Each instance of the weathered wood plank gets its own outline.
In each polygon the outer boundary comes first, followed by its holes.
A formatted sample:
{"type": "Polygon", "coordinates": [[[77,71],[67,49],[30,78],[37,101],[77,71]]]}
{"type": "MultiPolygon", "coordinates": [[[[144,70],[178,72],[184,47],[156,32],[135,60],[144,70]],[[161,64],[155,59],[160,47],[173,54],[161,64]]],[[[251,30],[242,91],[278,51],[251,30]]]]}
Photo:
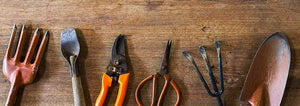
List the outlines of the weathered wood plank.
{"type": "MultiPolygon", "coordinates": [[[[239,95],[243,85],[244,80],[253,57],[260,43],[268,36],[277,31],[283,31],[288,37],[293,50],[293,59],[285,94],[282,105],[287,106],[295,106],[300,103],[300,76],[299,70],[300,68],[299,56],[300,50],[299,36],[300,20],[300,2],[296,0],[193,0],[159,0],[155,1],[145,0],[127,0],[123,1],[115,0],[68,0],[64,1],[56,0],[24,1],[11,0],[0,1],[0,60],[2,60],[5,52],[11,30],[13,24],[17,24],[20,28],[21,24],[31,25],[33,29],[37,27],[50,31],[50,40],[44,62],[40,68],[42,72],[39,81],[33,84],[26,86],[23,93],[21,102],[22,106],[44,105],[48,106],[59,105],[73,105],[71,81],[69,74],[68,67],[60,52],[60,33],[63,29],[72,27],[80,29],[81,57],[79,61],[79,68],[83,75],[87,100],[85,101],[91,105],[94,103],[100,91],[101,83],[101,77],[104,72],[109,60],[111,46],[117,34],[126,34],[130,57],[132,65],[130,82],[128,88],[128,93],[125,102],[126,105],[136,105],[134,94],[137,84],[148,75],[153,74],[159,69],[164,50],[165,44],[168,39],[172,39],[174,43],[172,50],[170,73],[170,77],[175,80],[181,90],[182,96],[181,105],[187,106],[202,105],[217,105],[215,98],[210,97],[206,92],[194,70],[188,62],[180,53],[185,50],[191,52],[195,57],[200,69],[205,70],[204,66],[197,49],[198,45],[204,45],[208,47],[209,56],[212,62],[216,66],[217,60],[213,41],[220,40],[222,44],[222,49],[224,68],[225,91],[222,97],[225,104],[229,106],[236,105],[247,105],[247,103],[239,101],[239,95]]],[[[1,71],[0,76],[0,106],[4,105],[10,85],[1,71]]],[[[164,105],[172,105],[176,99],[175,91],[169,87],[169,91],[164,99],[164,105]]],[[[145,89],[146,87],[150,88],[150,83],[141,90],[144,97],[143,102],[150,105],[151,89],[145,89]]],[[[117,85],[111,92],[111,97],[108,101],[109,105],[113,105],[117,94],[117,85]]]]}

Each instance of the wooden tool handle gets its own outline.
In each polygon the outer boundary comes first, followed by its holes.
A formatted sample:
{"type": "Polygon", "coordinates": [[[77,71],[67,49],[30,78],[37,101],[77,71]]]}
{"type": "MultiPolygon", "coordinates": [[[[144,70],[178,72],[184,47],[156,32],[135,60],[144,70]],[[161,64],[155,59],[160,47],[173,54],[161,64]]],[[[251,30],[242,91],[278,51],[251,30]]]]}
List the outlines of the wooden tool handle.
{"type": "Polygon", "coordinates": [[[76,76],[76,74],[73,74],[72,79],[73,96],[74,100],[74,106],[86,106],[85,101],[84,94],[81,82],[81,80],[80,76],[76,76]]]}
{"type": "Polygon", "coordinates": [[[100,94],[98,96],[96,101],[95,106],[103,106],[103,104],[105,100],[108,90],[112,83],[112,78],[111,78],[106,74],[104,72],[102,79],[102,84],[100,94]]]}
{"type": "Polygon", "coordinates": [[[82,87],[81,80],[80,76],[75,73],[73,73],[77,71],[76,68],[76,60],[75,56],[70,56],[70,62],[72,74],[72,84],[73,92],[74,106],[86,106],[85,101],[83,89],[82,87]]]}
{"type": "Polygon", "coordinates": [[[127,89],[128,82],[130,73],[126,73],[128,74],[123,74],[119,76],[119,80],[118,81],[119,85],[119,89],[117,98],[115,104],[115,106],[122,106],[126,93],[127,89]]]}

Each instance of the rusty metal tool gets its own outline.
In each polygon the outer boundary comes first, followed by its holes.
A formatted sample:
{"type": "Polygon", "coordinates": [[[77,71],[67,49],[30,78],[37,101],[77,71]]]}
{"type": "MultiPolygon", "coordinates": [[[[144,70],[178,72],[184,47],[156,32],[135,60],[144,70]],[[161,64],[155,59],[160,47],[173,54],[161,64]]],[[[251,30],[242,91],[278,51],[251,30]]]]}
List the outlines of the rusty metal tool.
{"type": "Polygon", "coordinates": [[[24,61],[20,61],[23,49],[26,35],[26,30],[25,25],[23,25],[17,46],[16,53],[15,51],[14,56],[11,56],[12,50],[17,28],[14,24],[12,31],[8,47],[5,55],[3,61],[3,72],[7,79],[9,79],[11,86],[5,106],[11,106],[15,105],[16,97],[18,93],[19,88],[26,85],[31,84],[35,78],[40,62],[48,41],[48,31],[46,31],[38,48],[35,47],[37,47],[38,41],[39,43],[40,32],[38,28],[36,29],[34,34],[32,38],[24,61]],[[36,48],[38,50],[39,51],[35,52],[36,48]]]}
{"type": "Polygon", "coordinates": [[[111,56],[109,64],[106,69],[107,70],[106,73],[103,74],[102,79],[102,84],[100,93],[96,101],[95,106],[103,106],[104,103],[106,98],[107,92],[108,94],[109,87],[111,87],[112,83],[115,82],[119,83],[119,88],[117,98],[115,104],[115,106],[122,106],[126,94],[129,77],[130,73],[128,72],[127,53],[126,55],[127,50],[125,38],[125,35],[120,35],[115,39],[111,52],[111,56]]]}
{"type": "Polygon", "coordinates": [[[260,46],[254,58],[249,70],[240,96],[240,100],[244,101],[248,101],[252,106],[280,106],[281,101],[283,96],[288,76],[291,59],[291,54],[290,47],[286,38],[284,34],[279,32],[273,34],[269,37],[265,39],[263,43],[260,46]]]}
{"type": "Polygon", "coordinates": [[[217,41],[215,43],[217,51],[218,56],[219,68],[220,85],[221,89],[219,91],[216,82],[215,77],[211,68],[211,66],[207,56],[205,48],[202,46],[200,46],[199,50],[201,55],[202,55],[204,62],[205,60],[206,69],[207,69],[214,92],[213,94],[206,82],[199,70],[196,64],[191,55],[184,51],[183,54],[192,64],[197,73],[205,88],[210,96],[216,97],[218,102],[219,106],[223,106],[223,104],[221,100],[221,95],[224,91],[223,75],[222,68],[221,52],[220,43],[221,42],[217,41]]]}
{"type": "Polygon", "coordinates": [[[84,106],[86,105],[85,102],[84,94],[81,82],[80,74],[79,71],[76,66],[77,59],[80,52],[80,46],[75,29],[71,29],[73,28],[69,29],[65,29],[65,30],[61,32],[61,38],[60,36],[61,44],[61,51],[65,59],[68,63],[69,65],[70,73],[72,80],[73,95],[74,101],[74,106],[84,106]]]}
{"type": "Polygon", "coordinates": [[[180,99],[180,91],[178,87],[172,79],[171,81],[168,75],[168,69],[170,53],[172,41],[170,40],[169,40],[166,47],[164,56],[162,62],[161,67],[159,72],[153,75],[151,75],[146,78],[139,83],[135,92],[135,96],[137,104],[140,106],[142,106],[142,104],[138,96],[139,96],[139,91],[142,85],[146,82],[151,79],[153,79],[152,95],[152,99],[151,106],[158,105],[156,106],[160,106],[160,104],[162,101],[162,99],[166,91],[166,89],[169,83],[170,83],[175,90],[177,94],[177,100],[174,106],[178,106],[180,99]],[[165,81],[163,88],[159,96],[158,101],[156,99],[156,90],[157,86],[156,81],[159,75],[164,77],[165,81]]]}

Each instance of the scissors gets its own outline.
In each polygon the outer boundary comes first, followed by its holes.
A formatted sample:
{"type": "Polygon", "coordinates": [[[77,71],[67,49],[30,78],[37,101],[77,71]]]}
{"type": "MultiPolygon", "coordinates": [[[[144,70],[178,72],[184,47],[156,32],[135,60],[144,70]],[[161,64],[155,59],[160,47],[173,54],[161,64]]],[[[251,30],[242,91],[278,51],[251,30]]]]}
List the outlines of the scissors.
{"type": "Polygon", "coordinates": [[[177,96],[177,100],[174,106],[178,106],[180,98],[180,93],[179,89],[173,80],[170,80],[168,74],[168,62],[170,55],[171,46],[172,42],[173,41],[169,40],[166,47],[164,56],[162,62],[161,67],[159,72],[153,75],[151,75],[146,78],[139,83],[136,90],[135,95],[136,101],[139,106],[143,106],[139,99],[138,94],[139,96],[139,90],[143,84],[147,81],[151,79],[153,79],[152,95],[152,99],[151,106],[157,105],[158,106],[159,106],[161,102],[167,87],[169,83],[170,83],[173,88],[175,89],[177,96]],[[158,101],[157,103],[156,101],[156,90],[157,86],[156,82],[157,78],[159,75],[164,77],[165,81],[163,88],[159,96],[158,101]]]}
{"type": "Polygon", "coordinates": [[[115,41],[112,47],[111,53],[111,57],[108,67],[107,65],[107,69],[106,73],[103,74],[102,80],[102,84],[100,93],[96,101],[96,102],[95,106],[103,106],[107,93],[113,82],[118,82],[119,84],[119,88],[117,98],[115,104],[115,106],[122,106],[126,93],[128,82],[129,77],[130,73],[128,72],[127,59],[126,52],[125,35],[119,35],[115,40],[115,41]]]}

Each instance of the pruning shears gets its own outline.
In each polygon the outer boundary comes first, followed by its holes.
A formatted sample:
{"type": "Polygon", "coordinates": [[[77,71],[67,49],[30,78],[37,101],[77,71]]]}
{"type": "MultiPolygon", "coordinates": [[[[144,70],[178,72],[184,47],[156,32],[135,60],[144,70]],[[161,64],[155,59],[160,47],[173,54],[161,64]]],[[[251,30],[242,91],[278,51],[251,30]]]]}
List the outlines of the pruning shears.
{"type": "Polygon", "coordinates": [[[102,79],[102,84],[100,93],[96,101],[96,102],[95,106],[103,106],[107,93],[113,82],[118,82],[119,84],[119,88],[117,98],[115,104],[115,106],[122,106],[126,93],[128,82],[129,77],[130,73],[128,71],[127,60],[126,56],[126,52],[125,35],[119,35],[115,40],[115,41],[112,47],[111,54],[111,58],[109,64],[106,69],[107,69],[106,73],[103,74],[102,79]]]}

